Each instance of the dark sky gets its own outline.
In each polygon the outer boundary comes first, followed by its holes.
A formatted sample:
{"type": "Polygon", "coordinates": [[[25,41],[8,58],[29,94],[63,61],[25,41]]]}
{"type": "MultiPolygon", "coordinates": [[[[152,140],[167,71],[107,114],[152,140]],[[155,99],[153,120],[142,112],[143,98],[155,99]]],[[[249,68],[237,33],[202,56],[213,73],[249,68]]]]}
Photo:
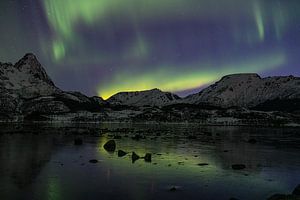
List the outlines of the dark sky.
{"type": "Polygon", "coordinates": [[[35,53],[49,74],[60,88],[67,90],[77,90],[89,95],[99,95],[105,98],[119,91],[131,91],[157,88],[185,95],[217,80],[222,76],[230,73],[255,72],[263,76],[276,75],[300,75],[300,0],[295,0],[0,0],[0,57],[1,61],[15,62],[27,52],[35,53]]]}

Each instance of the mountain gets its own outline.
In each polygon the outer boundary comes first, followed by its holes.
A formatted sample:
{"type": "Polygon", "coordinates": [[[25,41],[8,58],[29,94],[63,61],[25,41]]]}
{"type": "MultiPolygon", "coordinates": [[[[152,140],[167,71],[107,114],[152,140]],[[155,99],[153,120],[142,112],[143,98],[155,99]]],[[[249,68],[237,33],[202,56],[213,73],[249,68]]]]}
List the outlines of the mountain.
{"type": "Polygon", "coordinates": [[[86,96],[78,92],[67,92],[63,91],[57,87],[55,85],[37,59],[35,55],[31,54],[26,54],[23,58],[13,65],[10,63],[0,63],[0,115],[3,117],[8,117],[16,115],[27,115],[39,113],[53,114],[64,113],[81,110],[95,111],[99,110],[100,106],[98,100],[86,96]]]}
{"type": "Polygon", "coordinates": [[[254,108],[265,103],[275,101],[284,101],[289,100],[298,101],[300,98],[300,78],[291,76],[281,76],[262,78],[256,74],[234,74],[225,76],[219,81],[198,93],[187,97],[183,101],[184,103],[195,104],[207,104],[216,106],[220,106],[224,108],[233,107],[239,107],[254,108]]]}
{"type": "Polygon", "coordinates": [[[236,74],[224,76],[221,80],[196,94],[183,98],[171,93],[155,89],[137,92],[121,92],[112,96],[106,101],[99,97],[89,97],[78,92],[63,91],[55,85],[35,56],[31,54],[27,54],[15,64],[7,63],[0,63],[0,121],[33,121],[86,122],[114,121],[143,122],[190,122],[203,124],[222,125],[258,125],[283,126],[287,124],[300,124],[300,78],[291,76],[282,76],[262,78],[256,74],[236,74]]]}
{"type": "Polygon", "coordinates": [[[14,65],[7,63],[0,63],[1,68],[0,69],[0,89],[9,93],[12,93],[19,96],[19,97],[28,99],[30,98],[34,98],[38,96],[42,96],[51,95],[60,91],[54,84],[48,76],[45,71],[37,60],[33,54],[26,54],[23,58],[14,65]]]}
{"type": "Polygon", "coordinates": [[[114,95],[107,100],[110,104],[115,105],[137,106],[157,106],[159,107],[168,105],[176,103],[177,101],[181,99],[180,97],[174,94],[168,92],[164,92],[158,89],[154,89],[150,90],[135,92],[121,92],[114,95]]]}

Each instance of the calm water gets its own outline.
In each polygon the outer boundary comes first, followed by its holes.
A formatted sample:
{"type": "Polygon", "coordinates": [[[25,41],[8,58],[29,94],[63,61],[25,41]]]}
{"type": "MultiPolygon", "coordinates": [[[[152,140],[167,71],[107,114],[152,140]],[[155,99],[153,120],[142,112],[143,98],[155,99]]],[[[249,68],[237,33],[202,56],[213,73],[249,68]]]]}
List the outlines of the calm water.
{"type": "Polygon", "coordinates": [[[71,125],[67,127],[50,125],[0,125],[0,199],[47,199],[51,200],[82,199],[132,199],[137,200],[160,199],[191,199],[226,200],[233,197],[243,200],[264,199],[276,193],[291,193],[300,182],[300,129],[287,129],[236,127],[200,127],[189,125],[155,125],[104,124],[91,126],[83,125],[71,125]],[[118,148],[130,153],[120,159],[116,153],[108,153],[103,148],[103,144],[117,135],[122,139],[115,139],[118,148]],[[131,155],[133,151],[142,157],[147,153],[152,153],[152,162],[148,163],[141,159],[132,164],[131,155]],[[235,170],[231,169],[232,164],[246,164],[246,170],[235,170]],[[74,138],[79,138],[83,139],[83,145],[78,146],[74,145],[74,138]],[[131,138],[138,134],[147,137],[136,141],[131,138]],[[252,145],[246,141],[254,137],[258,142],[252,145]],[[90,159],[98,159],[98,163],[89,163],[90,159]],[[204,166],[199,166],[198,163],[208,163],[204,166]],[[176,191],[169,191],[175,186],[176,191]]]}

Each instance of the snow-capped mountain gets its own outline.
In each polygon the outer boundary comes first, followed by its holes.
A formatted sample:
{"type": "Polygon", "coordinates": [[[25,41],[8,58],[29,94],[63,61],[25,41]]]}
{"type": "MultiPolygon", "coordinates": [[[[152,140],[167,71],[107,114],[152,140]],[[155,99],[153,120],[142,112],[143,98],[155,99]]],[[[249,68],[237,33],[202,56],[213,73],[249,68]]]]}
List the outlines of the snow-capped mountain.
{"type": "Polygon", "coordinates": [[[174,94],[168,92],[164,92],[158,89],[154,89],[150,90],[135,92],[121,92],[114,95],[107,100],[110,104],[115,105],[139,106],[159,106],[157,107],[173,104],[177,102],[177,101],[181,99],[180,97],[174,94]]]}
{"type": "Polygon", "coordinates": [[[249,108],[254,107],[267,101],[276,100],[285,100],[296,99],[300,98],[300,78],[291,76],[282,76],[262,78],[256,74],[234,74],[225,76],[219,81],[198,93],[198,94],[191,95],[185,98],[183,102],[191,104],[199,104],[204,103],[217,106],[226,107],[238,106],[239,107],[247,107],[249,108]]]}
{"type": "Polygon", "coordinates": [[[45,120],[70,121],[95,121],[97,122],[105,120],[110,121],[118,120],[147,121],[154,121],[179,122],[186,121],[216,124],[232,124],[233,120],[235,125],[242,124],[253,124],[268,123],[271,125],[300,123],[300,78],[289,76],[283,76],[262,78],[256,74],[236,74],[225,76],[219,81],[198,93],[182,99],[177,95],[157,89],[135,92],[121,92],[113,96],[106,101],[99,97],[89,97],[79,92],[67,92],[57,88],[33,54],[26,54],[22,59],[15,64],[5,63],[0,63],[0,121],[45,120]]]}
{"type": "Polygon", "coordinates": [[[5,63],[0,63],[0,114],[4,115],[23,114],[24,115],[37,112],[50,114],[63,113],[69,112],[73,110],[97,110],[99,105],[97,101],[78,92],[65,92],[57,88],[37,59],[35,55],[31,54],[26,54],[22,59],[15,64],[5,63]]]}
{"type": "Polygon", "coordinates": [[[14,65],[7,63],[1,64],[0,73],[0,87],[2,90],[13,91],[17,94],[22,98],[34,98],[40,96],[51,95],[60,91],[54,84],[48,76],[43,68],[36,58],[33,54],[26,54],[23,58],[14,65]]]}

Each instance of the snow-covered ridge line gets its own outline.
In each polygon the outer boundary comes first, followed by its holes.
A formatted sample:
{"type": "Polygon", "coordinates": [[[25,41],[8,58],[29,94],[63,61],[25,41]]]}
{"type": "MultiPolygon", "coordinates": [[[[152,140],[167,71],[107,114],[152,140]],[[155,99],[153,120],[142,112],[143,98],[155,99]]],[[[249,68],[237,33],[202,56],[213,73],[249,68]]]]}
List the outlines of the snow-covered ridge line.
{"type": "Polygon", "coordinates": [[[89,97],[79,92],[66,92],[55,86],[51,79],[33,54],[26,54],[22,59],[15,64],[5,63],[0,63],[0,121],[7,118],[16,119],[32,119],[44,117],[50,120],[49,116],[55,116],[59,119],[64,116],[71,116],[70,119],[78,121],[84,121],[88,119],[105,120],[113,121],[118,119],[136,121],[140,120],[149,121],[189,121],[207,123],[216,118],[229,119],[241,119],[244,124],[243,119],[257,119],[256,123],[265,123],[261,119],[273,122],[296,123],[290,119],[300,119],[300,84],[300,78],[292,76],[281,76],[261,78],[260,76],[254,73],[226,75],[214,84],[204,89],[200,92],[183,98],[169,92],[164,92],[158,89],[132,92],[121,92],[114,95],[106,101],[99,97],[89,97]],[[263,111],[267,111],[272,113],[263,112],[261,113],[252,110],[263,111]],[[276,113],[271,111],[280,111],[281,114],[276,113]],[[84,115],[80,112],[85,112],[90,113],[84,115]]]}
{"type": "Polygon", "coordinates": [[[224,107],[230,107],[234,106],[251,108],[256,106],[269,100],[284,100],[296,99],[300,98],[300,78],[292,76],[278,76],[262,78],[257,74],[234,74],[225,76],[220,80],[214,84],[206,88],[197,94],[191,95],[187,97],[183,100],[185,103],[194,104],[208,103],[212,105],[224,107]]]}
{"type": "Polygon", "coordinates": [[[78,92],[66,92],[58,88],[47,74],[45,70],[39,62],[34,54],[26,54],[24,57],[14,64],[6,63],[0,63],[0,115],[8,116],[25,115],[37,113],[54,114],[66,113],[78,110],[99,110],[102,99],[100,98],[90,98],[78,92]]]}
{"type": "Polygon", "coordinates": [[[224,76],[220,80],[199,92],[199,93],[190,95],[184,98],[181,98],[174,94],[167,92],[163,92],[158,89],[134,92],[121,92],[114,95],[108,99],[109,103],[117,105],[140,106],[158,106],[160,107],[175,104],[189,104],[196,105],[203,104],[222,107],[242,107],[251,108],[261,104],[269,100],[273,100],[296,99],[300,98],[300,78],[292,76],[278,76],[262,78],[257,73],[245,73],[243,74],[233,74],[224,76]]]}
{"type": "Polygon", "coordinates": [[[164,92],[156,88],[155,89],[143,91],[129,92],[121,92],[114,95],[107,100],[110,104],[117,105],[138,106],[163,106],[173,104],[179,101],[181,98],[178,96],[169,92],[164,92]]]}

